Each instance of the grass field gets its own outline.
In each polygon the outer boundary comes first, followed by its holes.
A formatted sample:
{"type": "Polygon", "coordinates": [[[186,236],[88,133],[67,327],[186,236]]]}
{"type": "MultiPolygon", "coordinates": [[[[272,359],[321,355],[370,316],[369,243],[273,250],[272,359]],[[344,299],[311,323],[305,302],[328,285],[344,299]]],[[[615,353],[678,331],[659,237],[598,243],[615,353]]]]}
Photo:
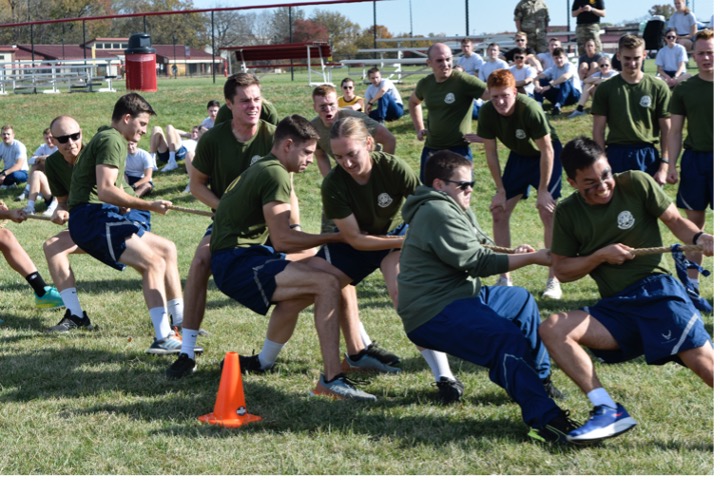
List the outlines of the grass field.
{"type": "MultiPolygon", "coordinates": [[[[361,316],[371,336],[404,358],[402,374],[370,377],[366,390],[380,397],[375,405],[308,397],[322,367],[310,311],[305,311],[294,337],[282,352],[277,374],[244,377],[249,412],[264,417],[262,422],[232,431],[204,425],[195,418],[212,411],[220,376],[217,364],[228,350],[248,354],[261,348],[267,321],[218,292],[211,280],[204,328],[212,334],[199,342],[205,349],[194,377],[168,382],[163,372],[173,359],[145,355],[152,338],[152,327],[142,299],[140,275],[131,270],[117,272],[84,255],[72,259],[82,306],[101,331],[58,337],[44,335],[43,330],[61,320],[61,311],[37,311],[28,284],[5,264],[0,272],[0,438],[0,474],[193,474],[204,475],[227,474],[427,474],[710,475],[714,473],[713,392],[687,370],[675,365],[648,367],[641,359],[615,366],[598,364],[597,371],[611,394],[639,421],[638,427],[626,435],[593,448],[549,448],[530,441],[518,408],[501,389],[489,382],[486,370],[452,358],[451,365],[466,387],[464,402],[450,407],[438,405],[427,366],[406,337],[385,291],[381,275],[376,273],[358,286],[361,316]]],[[[17,137],[33,151],[41,141],[41,131],[55,115],[68,114],[78,119],[87,141],[98,126],[107,122],[118,94],[11,95],[0,99],[0,124],[13,123],[17,137]]],[[[152,122],[186,129],[203,118],[206,100],[222,98],[222,77],[216,85],[207,79],[160,80],[158,92],[145,95],[159,114],[152,122]]],[[[208,222],[206,218],[174,212],[153,218],[153,231],[176,242],[181,274],[184,282],[194,250],[208,222]]],[[[309,88],[300,74],[293,84],[284,76],[263,77],[264,95],[276,104],[280,114],[313,115],[309,88]]],[[[305,230],[318,231],[320,222],[320,175],[314,167],[295,178],[305,230]]],[[[31,220],[20,225],[8,224],[49,281],[41,243],[59,230],[55,224],[31,220]]],[[[593,283],[587,278],[565,285],[563,301],[539,301],[542,316],[592,303],[598,297],[593,283]]],[[[541,246],[542,228],[534,206],[534,193],[513,215],[513,242],[541,246]]],[[[474,208],[482,225],[490,232],[491,220],[487,210],[494,188],[481,150],[476,148],[474,208]]],[[[156,175],[156,195],[176,204],[201,209],[205,207],[183,191],[187,178],[179,171],[156,175]]],[[[421,145],[415,138],[411,120],[407,116],[388,126],[398,138],[397,154],[417,169],[421,145]]],[[[582,421],[590,408],[586,397],[558,370],[553,380],[569,397],[561,404],[582,421]]],[[[539,296],[545,284],[546,268],[527,267],[515,273],[514,281],[539,296]]],[[[579,134],[591,135],[591,116],[570,120],[552,119],[563,142],[579,134]]],[[[6,190],[0,196],[11,207],[23,206],[13,200],[20,190],[6,190]]],[[[713,276],[703,281],[702,294],[712,302],[713,276]]],[[[415,79],[399,86],[406,100],[415,79]]],[[[705,317],[707,328],[713,334],[713,317],[705,317]]],[[[666,232],[666,245],[675,242],[666,232]]],[[[674,198],[675,186],[666,189],[674,198]]]]}

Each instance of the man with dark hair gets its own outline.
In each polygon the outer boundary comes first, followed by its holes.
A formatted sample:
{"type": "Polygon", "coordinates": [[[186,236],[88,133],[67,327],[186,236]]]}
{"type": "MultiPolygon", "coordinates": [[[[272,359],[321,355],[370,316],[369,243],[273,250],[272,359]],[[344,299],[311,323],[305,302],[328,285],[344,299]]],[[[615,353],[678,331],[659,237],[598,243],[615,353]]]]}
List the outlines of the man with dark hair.
{"type": "Polygon", "coordinates": [[[669,159],[667,143],[670,126],[670,116],[668,105],[671,93],[666,83],[656,77],[643,75],[642,64],[646,56],[645,41],[639,36],[628,34],[620,39],[617,55],[622,65],[621,73],[597,86],[592,105],[593,123],[593,140],[606,151],[607,159],[614,173],[619,173],[629,170],[638,170],[649,173],[662,187],[667,181],[669,159]],[[660,154],[655,146],[660,141],[660,154]]]}
{"type": "Polygon", "coordinates": [[[391,80],[387,79],[383,79],[380,70],[375,67],[369,70],[367,74],[370,84],[367,88],[364,96],[365,100],[365,112],[373,119],[383,124],[387,121],[393,121],[398,119],[404,115],[404,108],[402,98],[397,88],[391,80]]]}
{"type": "Polygon", "coordinates": [[[552,115],[559,115],[561,107],[576,104],[581,96],[581,86],[576,67],[569,61],[563,48],[558,46],[552,53],[554,62],[553,66],[538,74],[535,80],[535,99],[542,104],[543,100],[546,99],[552,104],[552,115]],[[541,85],[543,78],[548,80],[547,85],[541,85]]]}
{"type": "Polygon", "coordinates": [[[115,104],[111,125],[102,127],[82,151],[73,171],[68,198],[70,236],[78,247],[95,258],[116,269],[123,270],[128,264],[142,274],[143,292],[155,332],[155,340],[146,352],[154,354],[172,354],[180,351],[180,340],[171,329],[166,306],[170,301],[182,302],[182,291],[178,272],[176,247],[173,242],[147,231],[151,211],[164,215],[173,204],[165,200],[146,201],[129,194],[124,190],[123,177],[128,141],[138,141],[146,133],[150,118],[156,112],[140,94],[130,93],[121,97],[115,104]]]}
{"type": "Polygon", "coordinates": [[[614,175],[601,147],[588,137],[572,139],[563,149],[561,159],[569,182],[577,191],[559,203],[555,213],[552,253],[552,266],[561,282],[572,282],[589,274],[596,282],[601,298],[594,306],[552,315],[540,325],[540,334],[554,361],[585,393],[594,407],[585,425],[567,434],[570,441],[587,442],[619,435],[635,426],[636,422],[620,404],[615,402],[601,384],[586,348],[607,363],[617,363],[643,356],[648,364],[658,365],[673,361],[687,366],[713,388],[714,349],[701,317],[682,286],[662,265],[662,253],[636,255],[634,249],[663,246],[658,219],[683,243],[701,245],[704,255],[713,256],[713,236],[702,232],[693,223],[682,217],[670,199],[648,174],[633,170],[614,175]]]}
{"type": "Polygon", "coordinates": [[[439,151],[428,158],[424,182],[407,200],[402,210],[403,218],[409,225],[400,257],[398,312],[410,340],[419,346],[447,353],[489,369],[489,379],[506,390],[512,399],[520,405],[524,422],[530,427],[529,437],[548,443],[564,442],[566,434],[576,427],[566,412],[560,409],[550,397],[563,397],[550,381],[550,359],[538,336],[540,317],[535,300],[525,289],[517,287],[485,287],[480,278],[517,269],[530,264],[549,265],[549,253],[547,249],[535,252],[529,245],[520,246],[512,255],[496,254],[484,245],[494,243],[479,227],[470,204],[473,189],[472,162],[451,151],[439,151]]]}
{"type": "MultiPolygon", "coordinates": [[[[324,370],[314,392],[344,399],[375,400],[374,396],[355,388],[342,372],[338,356],[339,350],[340,285],[334,267],[320,258],[301,255],[299,261],[291,255],[329,242],[340,241],[340,234],[308,234],[291,227],[291,202],[292,184],[290,173],[302,173],[311,162],[318,136],[311,124],[300,116],[294,115],[284,119],[278,124],[271,152],[248,168],[242,175],[232,182],[218,204],[211,241],[212,270],[216,284],[221,291],[257,313],[265,315],[272,304],[277,306],[277,310],[293,313],[295,323],[299,311],[314,303],[315,323],[324,363],[324,370]],[[267,245],[271,237],[273,246],[267,245]]],[[[294,323],[282,327],[285,337],[276,343],[285,344],[292,334],[294,327],[294,323]]]]}

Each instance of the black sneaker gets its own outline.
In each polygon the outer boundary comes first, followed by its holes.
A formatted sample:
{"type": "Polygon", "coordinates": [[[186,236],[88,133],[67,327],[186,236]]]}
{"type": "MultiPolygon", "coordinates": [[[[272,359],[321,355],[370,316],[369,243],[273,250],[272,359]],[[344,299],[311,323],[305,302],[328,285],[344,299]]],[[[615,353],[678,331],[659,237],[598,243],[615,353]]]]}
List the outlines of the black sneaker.
{"type": "Polygon", "coordinates": [[[565,399],[565,395],[554,385],[549,377],[542,381],[546,394],[550,397],[556,400],[560,401],[565,399]]]}
{"type": "Polygon", "coordinates": [[[554,116],[559,116],[561,112],[559,107],[555,106],[553,106],[551,114],[554,116]]]}
{"type": "Polygon", "coordinates": [[[71,315],[70,309],[66,309],[65,313],[61,321],[56,325],[48,329],[47,332],[54,333],[66,333],[75,329],[94,330],[95,328],[91,323],[90,319],[84,311],[82,317],[71,315]]]}
{"type": "MultiPolygon", "coordinates": [[[[250,374],[248,373],[261,374],[268,373],[273,371],[275,366],[273,365],[267,368],[262,369],[259,359],[259,355],[254,354],[251,356],[245,356],[239,355],[239,361],[241,370],[243,374],[250,374]]],[[[224,366],[224,358],[220,363],[221,372],[224,366]]]]}
{"type": "Polygon", "coordinates": [[[459,401],[464,392],[464,385],[458,379],[452,380],[443,376],[439,381],[433,384],[438,388],[439,398],[443,404],[451,404],[459,401]]]}
{"type": "Polygon", "coordinates": [[[370,345],[367,346],[365,350],[367,354],[376,359],[389,366],[398,366],[402,360],[398,356],[386,350],[373,341],[370,345]]]}
{"type": "Polygon", "coordinates": [[[554,418],[542,428],[531,428],[528,434],[530,438],[546,443],[557,444],[555,443],[566,444],[572,442],[567,439],[568,433],[579,427],[579,423],[571,419],[567,410],[563,410],[559,415],[554,418]]]}
{"type": "Polygon", "coordinates": [[[180,353],[176,360],[166,371],[166,376],[171,379],[178,379],[191,374],[196,371],[196,362],[185,353],[180,353]]]}

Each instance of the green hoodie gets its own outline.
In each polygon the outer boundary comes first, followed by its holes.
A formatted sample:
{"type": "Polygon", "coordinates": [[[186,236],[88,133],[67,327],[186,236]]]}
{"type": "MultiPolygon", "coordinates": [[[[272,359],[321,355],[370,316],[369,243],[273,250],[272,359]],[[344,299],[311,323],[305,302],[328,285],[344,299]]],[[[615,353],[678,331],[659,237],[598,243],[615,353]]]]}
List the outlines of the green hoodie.
{"type": "Polygon", "coordinates": [[[481,245],[494,243],[480,228],[472,210],[464,211],[449,195],[426,186],[421,186],[406,200],[401,214],[410,227],[404,240],[400,261],[398,313],[403,321],[406,333],[411,332],[434,317],[453,301],[476,296],[483,283],[478,277],[489,276],[508,271],[508,255],[495,253],[481,245]]]}

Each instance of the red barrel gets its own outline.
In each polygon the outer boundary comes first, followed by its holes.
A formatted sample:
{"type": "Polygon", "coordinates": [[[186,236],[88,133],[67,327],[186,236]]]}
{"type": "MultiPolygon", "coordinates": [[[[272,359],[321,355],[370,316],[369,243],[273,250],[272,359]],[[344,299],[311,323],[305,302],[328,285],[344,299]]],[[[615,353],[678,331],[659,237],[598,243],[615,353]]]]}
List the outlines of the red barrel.
{"type": "Polygon", "coordinates": [[[128,47],[125,51],[125,64],[126,90],[154,92],[157,91],[156,57],[155,50],[151,46],[150,35],[143,33],[138,33],[130,35],[128,43],[128,47]]]}

